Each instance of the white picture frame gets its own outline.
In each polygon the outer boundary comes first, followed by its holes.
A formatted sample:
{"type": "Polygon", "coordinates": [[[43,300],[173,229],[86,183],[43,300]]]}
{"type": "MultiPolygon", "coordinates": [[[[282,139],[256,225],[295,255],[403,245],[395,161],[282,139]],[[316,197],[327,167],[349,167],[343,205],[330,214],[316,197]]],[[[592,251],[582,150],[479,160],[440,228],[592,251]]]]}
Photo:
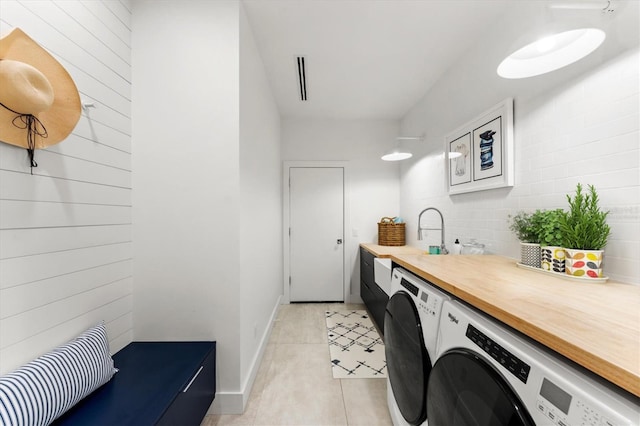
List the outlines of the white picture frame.
{"type": "Polygon", "coordinates": [[[513,98],[508,98],[490,108],[472,120],[459,127],[445,137],[445,166],[448,191],[450,195],[506,187],[514,187],[514,152],[513,129],[513,98]]]}

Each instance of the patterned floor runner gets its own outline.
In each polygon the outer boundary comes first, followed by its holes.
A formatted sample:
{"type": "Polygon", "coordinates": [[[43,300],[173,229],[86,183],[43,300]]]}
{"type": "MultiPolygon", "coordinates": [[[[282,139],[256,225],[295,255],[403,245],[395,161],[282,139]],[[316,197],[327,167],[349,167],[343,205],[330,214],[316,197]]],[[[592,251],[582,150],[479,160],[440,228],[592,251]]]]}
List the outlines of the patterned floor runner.
{"type": "Polygon", "coordinates": [[[345,311],[326,311],[326,321],[330,354],[334,378],[386,378],[386,363],[384,345],[367,312],[363,310],[345,311]]]}

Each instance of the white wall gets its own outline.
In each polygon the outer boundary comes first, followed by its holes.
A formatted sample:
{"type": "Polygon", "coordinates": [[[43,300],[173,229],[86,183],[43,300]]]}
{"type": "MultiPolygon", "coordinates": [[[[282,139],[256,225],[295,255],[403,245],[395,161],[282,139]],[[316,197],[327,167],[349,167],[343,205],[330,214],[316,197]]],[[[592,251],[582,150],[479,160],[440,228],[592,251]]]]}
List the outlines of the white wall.
{"type": "Polygon", "coordinates": [[[255,375],[259,367],[262,353],[270,332],[271,318],[275,314],[282,292],[282,216],[280,118],[253,35],[244,10],[241,5],[240,22],[240,227],[240,266],[238,270],[240,281],[240,307],[241,370],[242,390],[246,404],[255,375]]]}
{"type": "Polygon", "coordinates": [[[241,413],[250,392],[281,292],[280,120],[253,37],[240,3],[234,0],[209,2],[195,1],[135,1],[133,15],[133,106],[134,268],[135,340],[216,340],[218,351],[218,383],[215,411],[223,413],[241,413]],[[157,31],[171,21],[171,31],[157,31]]]}
{"type": "Polygon", "coordinates": [[[217,340],[218,390],[222,393],[240,391],[240,350],[239,227],[239,6],[237,1],[135,1],[133,13],[133,187],[135,340],[217,340]]]}
{"type": "Polygon", "coordinates": [[[117,351],[132,340],[131,214],[131,100],[130,3],[126,0],[111,2],[22,2],[2,0],[0,4],[0,31],[3,35],[18,26],[54,56],[72,76],[84,101],[93,102],[96,107],[83,113],[76,128],[66,140],[36,153],[37,168],[30,173],[25,149],[0,143],[0,373],[5,373],[62,343],[101,320],[106,321],[112,351],[117,351]]]}
{"type": "Polygon", "coordinates": [[[489,245],[489,252],[519,258],[518,242],[508,229],[508,215],[518,211],[567,207],[565,194],[573,193],[578,182],[596,185],[604,209],[610,210],[608,221],[612,228],[611,238],[606,249],[605,274],[617,280],[640,283],[640,171],[639,102],[638,5],[634,3],[609,22],[608,36],[613,41],[579,63],[547,75],[524,80],[504,80],[495,75],[495,68],[508,43],[502,40],[499,29],[468,52],[402,120],[402,129],[411,132],[427,131],[428,139],[422,154],[404,164],[401,173],[401,213],[410,218],[408,232],[411,243],[417,244],[416,231],[418,213],[425,207],[434,206],[443,210],[447,231],[446,243],[450,246],[456,237],[465,240],[473,237],[489,245]],[[515,187],[451,196],[447,195],[443,153],[445,135],[506,97],[515,98],[515,187]]]}
{"type": "Polygon", "coordinates": [[[399,166],[397,162],[385,162],[379,159],[383,153],[392,148],[399,133],[397,120],[361,120],[345,121],[326,119],[282,119],[283,161],[348,161],[348,180],[346,184],[350,216],[347,220],[352,229],[345,229],[345,245],[347,266],[351,275],[350,291],[352,303],[360,301],[359,295],[360,279],[358,257],[358,247],[361,242],[377,243],[377,223],[383,216],[399,216],[399,166]]]}

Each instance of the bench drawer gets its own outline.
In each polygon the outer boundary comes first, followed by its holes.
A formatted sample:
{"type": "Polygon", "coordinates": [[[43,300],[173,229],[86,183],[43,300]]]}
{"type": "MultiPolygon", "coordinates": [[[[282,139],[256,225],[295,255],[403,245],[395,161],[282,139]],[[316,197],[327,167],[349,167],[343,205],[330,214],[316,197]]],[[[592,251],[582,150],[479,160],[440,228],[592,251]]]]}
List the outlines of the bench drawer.
{"type": "Polygon", "coordinates": [[[206,414],[215,395],[216,372],[215,367],[215,348],[207,357],[184,388],[180,391],[171,405],[164,414],[157,424],[170,426],[181,425],[199,425],[206,414]]]}

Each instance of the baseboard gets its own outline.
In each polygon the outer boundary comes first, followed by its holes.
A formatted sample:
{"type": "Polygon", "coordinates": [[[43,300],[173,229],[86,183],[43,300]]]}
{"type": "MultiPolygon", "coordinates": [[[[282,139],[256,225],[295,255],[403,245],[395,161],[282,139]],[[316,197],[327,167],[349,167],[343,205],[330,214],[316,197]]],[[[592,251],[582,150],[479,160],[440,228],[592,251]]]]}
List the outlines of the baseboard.
{"type": "Polygon", "coordinates": [[[243,401],[243,393],[239,392],[217,392],[214,400],[207,413],[208,414],[242,414],[244,410],[243,401]]]}
{"type": "Polygon", "coordinates": [[[268,326],[266,327],[261,339],[258,350],[253,359],[249,374],[244,383],[241,392],[218,392],[213,403],[209,409],[208,414],[242,414],[245,409],[266,349],[278,311],[281,301],[283,295],[279,295],[269,320],[268,326]]]}
{"type": "Polygon", "coordinates": [[[349,300],[345,303],[356,304],[364,304],[364,302],[359,294],[351,294],[349,300]]]}

